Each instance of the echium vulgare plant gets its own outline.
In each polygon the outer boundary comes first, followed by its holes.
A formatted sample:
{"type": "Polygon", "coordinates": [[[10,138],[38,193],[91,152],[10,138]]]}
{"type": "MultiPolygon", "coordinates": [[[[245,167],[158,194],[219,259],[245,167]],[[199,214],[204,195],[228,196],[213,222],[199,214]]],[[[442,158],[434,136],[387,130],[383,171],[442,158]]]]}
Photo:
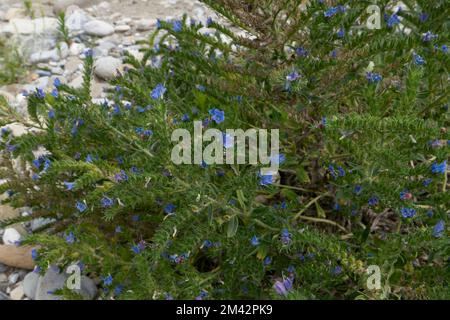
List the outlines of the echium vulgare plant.
{"type": "MultiPolygon", "coordinates": [[[[29,120],[20,119],[12,110],[3,107],[1,144],[3,151],[2,192],[9,192],[6,202],[16,207],[31,206],[33,215],[5,222],[10,224],[42,216],[54,221],[22,243],[36,246],[33,256],[43,273],[50,263],[63,267],[73,263],[82,264],[84,273],[102,280],[102,298],[137,299],[449,299],[450,255],[448,224],[450,204],[447,162],[450,156],[448,67],[449,9],[446,0],[404,0],[400,9],[395,1],[379,0],[380,28],[367,28],[369,1],[208,0],[203,1],[229,22],[226,26],[210,18],[203,24],[183,16],[182,20],[158,21],[155,33],[144,44],[144,58],[139,61],[127,54],[127,70],[114,79],[107,101],[92,101],[89,92],[93,61],[88,51],[85,59],[83,88],[77,90],[56,81],[53,92],[28,92],[29,120]],[[175,165],[171,160],[171,133],[179,127],[193,132],[193,120],[202,120],[204,128],[279,129],[281,150],[279,175],[259,176],[259,166],[241,164],[205,165],[175,165]],[[34,129],[19,137],[12,136],[6,125],[18,121],[34,129]],[[368,286],[367,269],[379,267],[380,287],[368,286]]],[[[73,297],[66,289],[59,293],[73,297]]]]}

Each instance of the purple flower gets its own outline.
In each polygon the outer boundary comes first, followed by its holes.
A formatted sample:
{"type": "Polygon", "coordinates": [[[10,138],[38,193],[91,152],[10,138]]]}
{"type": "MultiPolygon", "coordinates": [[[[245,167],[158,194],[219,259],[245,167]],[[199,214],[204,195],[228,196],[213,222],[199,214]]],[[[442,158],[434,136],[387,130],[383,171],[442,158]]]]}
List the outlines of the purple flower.
{"type": "Polygon", "coordinates": [[[61,82],[59,78],[55,78],[53,84],[56,88],[60,87],[61,86],[61,82]]]}
{"type": "Polygon", "coordinates": [[[119,285],[115,287],[114,291],[114,295],[118,296],[119,295],[122,293],[123,289],[123,285],[119,284],[119,285]]]}
{"type": "Polygon", "coordinates": [[[297,56],[301,57],[305,57],[309,54],[307,50],[302,47],[299,47],[295,49],[297,56]]]}
{"type": "Polygon", "coordinates": [[[119,173],[115,174],[115,181],[118,183],[125,181],[128,181],[128,176],[124,170],[121,170],[119,173]]]}
{"type": "Polygon", "coordinates": [[[354,188],[353,192],[357,195],[360,195],[362,191],[362,186],[360,185],[356,185],[354,188]]]}
{"type": "Polygon", "coordinates": [[[263,265],[266,266],[270,265],[272,262],[272,258],[269,256],[267,256],[263,261],[263,265]]]}
{"type": "Polygon", "coordinates": [[[337,37],[340,38],[344,38],[345,34],[345,30],[342,28],[341,27],[337,33],[337,37]]]}
{"type": "Polygon", "coordinates": [[[200,294],[194,299],[198,300],[202,300],[208,296],[208,294],[205,290],[201,290],[200,294]]]}
{"type": "Polygon", "coordinates": [[[332,270],[332,272],[331,270],[332,275],[337,276],[341,274],[342,272],[342,267],[340,266],[335,266],[332,270]]]}
{"type": "Polygon", "coordinates": [[[408,200],[412,199],[412,194],[406,190],[405,190],[401,192],[400,193],[400,199],[403,200],[408,200]]]}
{"type": "Polygon", "coordinates": [[[55,98],[58,98],[59,94],[59,92],[56,88],[52,90],[50,94],[52,96],[55,98]]]}
{"type": "Polygon", "coordinates": [[[122,227],[120,226],[116,226],[115,231],[115,233],[122,233],[122,227]]]}
{"type": "Polygon", "coordinates": [[[217,123],[218,124],[219,124],[224,121],[225,117],[224,111],[216,108],[208,110],[210,115],[211,115],[211,119],[217,123]]]}
{"type": "Polygon", "coordinates": [[[132,248],[132,250],[135,254],[139,254],[141,251],[141,250],[140,246],[136,245],[135,245],[133,246],[132,246],[131,250],[132,248]]]}
{"type": "Polygon", "coordinates": [[[424,33],[422,37],[422,40],[425,42],[430,42],[438,38],[438,36],[434,34],[430,31],[429,31],[425,33],[424,33]]]}
{"type": "Polygon", "coordinates": [[[429,15],[427,13],[423,12],[419,15],[419,19],[421,23],[423,23],[427,21],[429,17],[429,15]]]}
{"type": "Polygon", "coordinates": [[[435,237],[437,238],[441,237],[445,229],[445,222],[443,220],[439,220],[435,226],[434,226],[432,234],[434,238],[435,237]]]}
{"type": "Polygon", "coordinates": [[[213,22],[213,19],[210,17],[208,17],[206,22],[206,26],[209,27],[210,27],[213,22]]]}
{"type": "Polygon", "coordinates": [[[151,94],[151,98],[155,100],[162,99],[164,94],[165,93],[167,89],[166,88],[163,84],[159,83],[161,84],[157,84],[155,88],[152,90],[151,94]]]}
{"type": "Polygon", "coordinates": [[[424,180],[423,183],[422,183],[424,187],[428,187],[432,182],[433,180],[430,178],[428,178],[424,180]]]}

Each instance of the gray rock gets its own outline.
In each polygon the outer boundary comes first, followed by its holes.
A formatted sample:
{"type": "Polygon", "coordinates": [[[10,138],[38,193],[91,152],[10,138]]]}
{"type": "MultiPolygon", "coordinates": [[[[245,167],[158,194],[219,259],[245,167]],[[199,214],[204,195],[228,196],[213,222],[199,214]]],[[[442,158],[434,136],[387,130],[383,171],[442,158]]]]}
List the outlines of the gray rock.
{"type": "Polygon", "coordinates": [[[92,4],[93,0],[56,0],[54,4],[53,9],[54,13],[58,13],[63,12],[67,9],[66,8],[72,5],[76,5],[80,7],[84,7],[89,5],[92,4]]]}
{"type": "Polygon", "coordinates": [[[32,19],[34,20],[26,19],[11,19],[10,23],[0,28],[0,33],[8,34],[35,35],[41,35],[45,34],[50,35],[56,35],[58,32],[58,22],[56,18],[43,17],[45,18],[32,19]]]}
{"type": "Polygon", "coordinates": [[[121,65],[122,65],[121,60],[111,57],[102,57],[104,58],[100,58],[95,62],[94,67],[94,72],[98,77],[102,79],[107,80],[114,78],[117,74],[117,70],[120,69],[121,65]]]}
{"type": "Polygon", "coordinates": [[[94,299],[96,297],[98,290],[93,280],[85,276],[81,276],[81,288],[78,290],[73,290],[76,292],[86,298],[90,300],[94,299]]]}
{"type": "Polygon", "coordinates": [[[84,25],[90,20],[89,16],[82,10],[80,9],[76,9],[67,16],[66,15],[65,22],[67,27],[70,32],[79,31],[83,30],[84,25]]]}
{"type": "Polygon", "coordinates": [[[10,274],[8,278],[8,281],[10,285],[16,284],[19,279],[20,276],[19,273],[15,272],[15,273],[10,274]]]}
{"type": "Polygon", "coordinates": [[[9,268],[5,265],[1,263],[0,264],[0,273],[6,272],[8,269],[9,268]]]}
{"type": "Polygon", "coordinates": [[[84,25],[84,29],[86,33],[93,36],[97,36],[102,37],[110,35],[114,33],[114,27],[110,24],[106,22],[99,20],[93,20],[88,22],[84,25]]]}
{"type": "Polygon", "coordinates": [[[33,220],[32,219],[30,227],[33,232],[36,230],[41,228],[55,221],[55,219],[47,218],[37,218],[33,220]]]}
{"type": "Polygon", "coordinates": [[[117,25],[115,28],[115,32],[126,32],[130,30],[131,28],[130,26],[126,25],[117,25]]]}
{"type": "Polygon", "coordinates": [[[156,26],[156,20],[154,19],[142,19],[138,21],[136,25],[136,29],[139,31],[146,31],[150,30],[156,26]]]}
{"type": "Polygon", "coordinates": [[[35,300],[60,300],[61,298],[57,296],[52,294],[55,290],[61,289],[66,285],[66,281],[68,277],[67,275],[58,272],[55,267],[50,267],[47,271],[44,276],[39,277],[37,284],[35,296],[35,300]]]}
{"type": "Polygon", "coordinates": [[[38,273],[34,272],[29,272],[25,277],[23,281],[23,287],[25,295],[31,299],[35,299],[36,292],[38,283],[40,277],[38,273]]]}
{"type": "Polygon", "coordinates": [[[67,57],[69,54],[69,50],[68,46],[65,42],[61,42],[60,44],[59,42],[59,48],[56,48],[52,50],[43,51],[39,51],[31,54],[30,58],[29,59],[31,63],[36,63],[52,61],[58,61],[62,59],[67,57]]]}
{"type": "Polygon", "coordinates": [[[10,300],[8,295],[7,295],[4,293],[0,291],[0,300],[10,300]]]}
{"type": "MultiPolygon", "coordinates": [[[[53,267],[49,268],[44,276],[40,276],[37,282],[36,291],[34,297],[35,300],[60,300],[61,298],[57,296],[51,294],[53,291],[64,288],[67,284],[67,280],[69,279],[69,275],[65,273],[60,273],[53,267]]],[[[81,276],[81,285],[80,289],[73,290],[88,299],[93,299],[97,294],[97,288],[93,280],[85,276],[81,276]]],[[[24,286],[24,290],[29,298],[29,293],[32,297],[33,292],[26,291],[24,286]]]]}

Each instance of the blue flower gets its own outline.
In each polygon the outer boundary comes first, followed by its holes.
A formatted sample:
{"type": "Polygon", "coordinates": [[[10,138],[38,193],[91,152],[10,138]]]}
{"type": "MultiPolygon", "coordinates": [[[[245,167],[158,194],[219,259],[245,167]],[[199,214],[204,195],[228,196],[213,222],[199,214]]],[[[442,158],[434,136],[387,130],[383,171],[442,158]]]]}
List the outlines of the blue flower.
{"type": "Polygon", "coordinates": [[[421,66],[419,65],[424,65],[426,62],[423,57],[422,57],[419,55],[415,53],[413,55],[414,62],[415,64],[421,66]]]}
{"type": "Polygon", "coordinates": [[[271,162],[271,163],[279,165],[285,162],[286,158],[287,157],[283,154],[280,154],[273,156],[270,158],[271,162]]]}
{"type": "Polygon", "coordinates": [[[287,75],[286,80],[290,82],[292,82],[298,79],[299,77],[300,79],[300,75],[297,71],[293,71],[287,75]]]}
{"type": "Polygon", "coordinates": [[[281,295],[282,296],[287,296],[289,291],[286,287],[284,282],[278,280],[274,283],[273,287],[277,294],[281,295]]]}
{"type": "Polygon", "coordinates": [[[207,249],[211,247],[212,247],[213,244],[212,243],[210,240],[206,240],[204,241],[202,246],[207,249]]]}
{"type": "Polygon", "coordinates": [[[36,260],[38,257],[38,253],[36,249],[32,249],[31,252],[31,254],[32,260],[36,260]]]}
{"type": "Polygon", "coordinates": [[[341,274],[342,272],[343,271],[341,266],[335,266],[331,271],[332,275],[337,276],[341,274]]]}
{"type": "Polygon", "coordinates": [[[137,245],[133,245],[135,246],[132,246],[131,250],[132,248],[132,250],[135,254],[139,254],[141,252],[141,248],[137,245]]]}
{"type": "Polygon", "coordinates": [[[387,22],[388,27],[391,28],[396,25],[400,24],[400,20],[397,14],[395,13],[393,14],[389,17],[389,18],[387,22]]]}
{"type": "Polygon", "coordinates": [[[366,79],[367,79],[369,83],[378,83],[382,80],[382,76],[380,74],[371,72],[367,72],[366,75],[366,79]]]}
{"type": "Polygon", "coordinates": [[[173,31],[176,32],[180,32],[182,30],[183,26],[182,22],[180,20],[176,20],[172,23],[173,31]]]}
{"type": "Polygon", "coordinates": [[[328,18],[331,17],[337,13],[338,13],[338,7],[332,7],[330,8],[324,12],[324,16],[328,18]]]}
{"type": "Polygon", "coordinates": [[[32,179],[32,180],[36,181],[40,179],[40,176],[38,175],[39,174],[33,173],[31,177],[32,179]]]}
{"type": "Polygon", "coordinates": [[[70,191],[74,189],[75,185],[75,183],[73,182],[69,182],[65,181],[63,182],[66,187],[66,190],[70,191]]]}
{"type": "Polygon", "coordinates": [[[445,229],[445,222],[443,220],[439,220],[436,225],[435,225],[433,229],[432,236],[438,238],[442,236],[445,229]]]}
{"type": "Polygon", "coordinates": [[[440,164],[435,162],[432,166],[431,168],[431,172],[437,174],[445,174],[446,172],[447,165],[447,161],[446,160],[441,163],[440,164]]]}
{"type": "Polygon", "coordinates": [[[353,192],[357,195],[360,195],[362,191],[362,186],[360,185],[356,185],[354,188],[353,192]]]}
{"type": "Polygon", "coordinates": [[[250,243],[251,241],[251,245],[256,246],[260,245],[260,239],[255,235],[251,238],[250,243]]]}
{"type": "Polygon", "coordinates": [[[119,183],[124,181],[128,181],[128,176],[124,170],[121,170],[119,173],[115,174],[115,181],[119,183]]]}
{"type": "Polygon", "coordinates": [[[209,110],[209,114],[211,115],[211,119],[217,123],[218,124],[219,124],[224,121],[225,117],[224,111],[220,110],[221,109],[214,108],[209,110]]]}
{"type": "Polygon", "coordinates": [[[85,162],[89,163],[93,163],[93,160],[91,155],[89,154],[88,154],[85,159],[85,162]]]}
{"type": "Polygon", "coordinates": [[[422,40],[425,42],[429,42],[434,40],[438,38],[438,36],[434,34],[430,31],[429,31],[425,33],[424,33],[422,37],[422,40]]]}
{"type": "Polygon", "coordinates": [[[173,213],[176,207],[176,206],[170,203],[168,204],[164,207],[164,211],[168,214],[169,214],[173,213]]]}
{"type": "Polygon", "coordinates": [[[295,53],[296,51],[297,56],[302,57],[307,57],[309,53],[308,52],[305,48],[301,47],[297,47],[299,48],[296,48],[295,53]]]}
{"type": "Polygon", "coordinates": [[[86,58],[88,57],[92,57],[93,55],[93,50],[90,48],[86,48],[88,49],[85,49],[83,53],[86,58]]]}
{"type": "Polygon", "coordinates": [[[163,84],[159,83],[161,84],[157,84],[155,88],[152,90],[151,94],[151,98],[155,100],[162,99],[164,94],[165,93],[167,89],[166,88],[163,84]]]}
{"type": "Polygon", "coordinates": [[[122,233],[122,227],[120,226],[116,226],[115,231],[115,233],[122,233]]]}
{"type": "Polygon", "coordinates": [[[291,241],[291,235],[288,230],[286,228],[281,231],[281,241],[283,245],[288,245],[291,241]]]}
{"type": "Polygon", "coordinates": [[[442,45],[442,48],[441,48],[444,53],[448,53],[448,46],[446,45],[442,45]]]}
{"type": "Polygon", "coordinates": [[[208,296],[208,294],[205,290],[201,290],[200,294],[196,297],[196,300],[202,300],[208,296]]]}
{"type": "Polygon", "coordinates": [[[340,166],[338,166],[338,173],[340,177],[344,177],[345,175],[346,174],[344,169],[340,166]]]}
{"type": "Polygon", "coordinates": [[[104,286],[108,286],[112,284],[113,282],[113,277],[109,274],[108,276],[104,277],[103,278],[103,284],[104,286]]]}
{"type": "Polygon", "coordinates": [[[378,205],[379,201],[379,200],[376,196],[372,196],[369,200],[368,203],[370,206],[374,206],[378,205]]]}
{"type": "Polygon", "coordinates": [[[56,88],[60,87],[61,86],[61,82],[59,78],[55,78],[53,84],[56,88]]]}
{"type": "Polygon", "coordinates": [[[65,239],[68,244],[72,244],[74,243],[76,239],[73,233],[74,232],[70,232],[68,235],[67,234],[65,239]]]}
{"type": "Polygon", "coordinates": [[[108,207],[112,207],[110,206],[114,205],[114,199],[110,198],[106,196],[105,196],[101,199],[101,203],[103,207],[107,208],[108,207]]]}
{"type": "Polygon", "coordinates": [[[123,289],[123,285],[119,284],[119,285],[115,287],[114,291],[114,295],[118,296],[119,295],[122,293],[123,289]]]}
{"type": "Polygon", "coordinates": [[[274,183],[275,178],[274,175],[260,175],[260,185],[265,186],[269,185],[274,183]]]}
{"type": "Polygon", "coordinates": [[[272,258],[269,256],[267,256],[263,261],[263,265],[266,266],[270,265],[272,262],[272,258]]]}
{"type": "Polygon", "coordinates": [[[210,27],[213,22],[213,19],[210,17],[208,17],[206,21],[206,26],[209,27],[210,27]]]}
{"type": "Polygon", "coordinates": [[[190,119],[188,114],[186,113],[182,115],[181,120],[181,121],[186,122],[188,122],[190,119]]]}
{"type": "Polygon", "coordinates": [[[156,24],[157,29],[161,29],[162,26],[161,21],[160,19],[157,19],[156,24]]]}
{"type": "Polygon", "coordinates": [[[429,15],[427,13],[423,12],[419,15],[419,19],[421,23],[423,23],[427,21],[429,17],[429,15]]]}
{"type": "Polygon", "coordinates": [[[48,112],[48,116],[50,120],[51,119],[55,118],[55,111],[52,109],[51,108],[48,112]]]}
{"type": "Polygon", "coordinates": [[[337,37],[340,38],[344,38],[345,34],[345,31],[342,27],[337,33],[337,37]]]}
{"type": "Polygon", "coordinates": [[[205,86],[198,84],[197,86],[196,84],[196,89],[202,92],[204,92],[206,90],[205,86]]]}
{"type": "Polygon", "coordinates": [[[87,205],[83,202],[77,201],[76,204],[76,208],[79,212],[83,212],[87,209],[87,205]]]}
{"type": "Polygon", "coordinates": [[[45,93],[42,89],[38,88],[36,90],[35,96],[40,99],[44,99],[45,97],[45,93]]]}
{"type": "Polygon", "coordinates": [[[166,293],[164,294],[165,300],[174,300],[173,296],[169,293],[166,293]]]}
{"type": "Polygon", "coordinates": [[[56,98],[59,96],[59,92],[56,88],[52,90],[50,94],[52,96],[56,98]]]}
{"type": "Polygon", "coordinates": [[[416,210],[412,208],[410,208],[402,207],[400,211],[402,216],[405,218],[413,218],[416,214],[416,210]]]}
{"type": "Polygon", "coordinates": [[[432,182],[433,180],[430,178],[428,178],[424,180],[423,183],[422,183],[424,187],[428,187],[432,182]]]}

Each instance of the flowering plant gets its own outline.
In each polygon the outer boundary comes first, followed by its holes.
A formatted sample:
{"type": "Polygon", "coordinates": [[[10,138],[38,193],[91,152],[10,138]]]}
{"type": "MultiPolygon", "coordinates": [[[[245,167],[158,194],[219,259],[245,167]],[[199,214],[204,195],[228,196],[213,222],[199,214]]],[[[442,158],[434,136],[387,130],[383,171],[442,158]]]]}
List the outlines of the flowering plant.
{"type": "MultiPolygon", "coordinates": [[[[13,137],[7,129],[2,130],[3,168],[0,176],[8,181],[0,189],[10,195],[5,201],[17,207],[30,206],[33,214],[18,220],[48,217],[53,219],[46,229],[27,238],[25,243],[40,245],[33,255],[42,269],[51,263],[63,266],[81,260],[84,272],[102,279],[104,297],[147,299],[222,299],[437,298],[448,298],[449,260],[448,218],[450,199],[448,188],[449,131],[448,46],[448,5],[443,1],[404,1],[406,9],[393,9],[391,0],[378,1],[385,18],[380,29],[365,28],[366,4],[362,1],[315,1],[299,6],[300,1],[250,1],[222,0],[205,2],[240,30],[236,30],[208,18],[207,26],[194,20],[158,21],[158,31],[148,40],[142,61],[127,55],[128,70],[113,81],[108,100],[92,101],[89,92],[93,58],[86,53],[84,84],[80,90],[56,82],[51,94],[39,90],[28,95],[30,121],[20,120],[34,130],[20,137],[13,137]],[[279,175],[260,175],[257,165],[175,165],[171,160],[171,132],[177,128],[191,130],[194,119],[223,132],[227,127],[280,129],[281,150],[279,175]],[[375,291],[366,285],[366,269],[373,264],[380,267],[382,287],[375,291]],[[20,172],[14,169],[16,160],[24,164],[20,172]]],[[[5,125],[19,119],[14,112],[6,108],[2,120],[5,125]]]]}

